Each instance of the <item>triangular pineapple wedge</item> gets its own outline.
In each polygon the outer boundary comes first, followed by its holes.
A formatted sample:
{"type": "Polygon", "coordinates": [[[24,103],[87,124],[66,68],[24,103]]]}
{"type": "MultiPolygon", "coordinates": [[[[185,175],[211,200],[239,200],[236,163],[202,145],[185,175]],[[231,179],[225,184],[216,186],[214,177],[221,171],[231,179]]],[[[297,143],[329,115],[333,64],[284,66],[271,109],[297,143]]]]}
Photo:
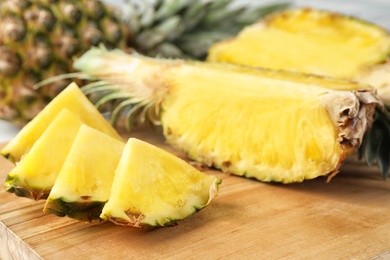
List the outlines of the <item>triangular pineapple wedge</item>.
{"type": "Polygon", "coordinates": [[[227,62],[249,66],[288,70],[299,72],[357,80],[370,84],[378,89],[378,94],[385,103],[390,103],[390,63],[386,62],[390,53],[390,33],[378,26],[356,18],[328,11],[306,8],[297,8],[282,11],[265,17],[258,22],[243,29],[236,37],[216,43],[210,48],[207,59],[214,62],[227,62]]]}
{"type": "MultiPolygon", "coordinates": [[[[380,102],[373,88],[353,82],[296,73],[248,68],[231,65],[147,58],[140,55],[128,55],[118,51],[107,51],[100,49],[92,49],[75,62],[75,67],[92,79],[102,79],[114,93],[122,92],[127,97],[118,107],[131,104],[132,108],[125,111],[130,124],[137,119],[137,115],[160,119],[166,139],[173,146],[187,153],[190,158],[207,165],[241,176],[252,177],[264,181],[295,182],[336,173],[347,155],[359,148],[363,137],[373,118],[374,109],[380,102]]],[[[114,109],[113,116],[121,109],[114,109]]]]}
{"type": "MultiPolygon", "coordinates": [[[[14,162],[20,161],[21,157],[29,151],[35,142],[42,134],[50,123],[58,114],[63,108],[66,108],[74,114],[79,117],[82,122],[107,134],[119,140],[123,140],[115,130],[104,118],[101,114],[80,90],[76,83],[72,83],[49,103],[36,117],[20,130],[20,132],[2,149],[0,153],[7,158],[14,162]]],[[[64,130],[59,130],[60,132],[64,130]]]]}
{"type": "Polygon", "coordinates": [[[155,227],[171,225],[177,221],[185,218],[208,205],[213,198],[217,195],[218,185],[222,182],[219,178],[202,173],[186,162],[179,158],[157,147],[140,140],[134,138],[130,138],[125,147],[120,161],[116,171],[109,200],[105,205],[102,212],[101,218],[105,220],[109,220],[119,225],[139,227],[155,227]]]}
{"type": "Polygon", "coordinates": [[[79,129],[82,124],[81,120],[67,109],[63,109],[50,125],[46,129],[38,140],[33,145],[29,153],[25,155],[19,163],[8,173],[5,184],[5,189],[10,192],[15,192],[16,195],[31,198],[37,200],[46,198],[54,184],[58,174],[76,136],[79,129]]]}
{"type": "Polygon", "coordinates": [[[60,170],[57,178],[44,207],[44,212],[51,213],[60,216],[66,216],[83,221],[91,221],[99,218],[100,213],[103,206],[108,200],[115,171],[123,150],[125,143],[111,137],[103,133],[84,125],[82,125],[60,170]]]}

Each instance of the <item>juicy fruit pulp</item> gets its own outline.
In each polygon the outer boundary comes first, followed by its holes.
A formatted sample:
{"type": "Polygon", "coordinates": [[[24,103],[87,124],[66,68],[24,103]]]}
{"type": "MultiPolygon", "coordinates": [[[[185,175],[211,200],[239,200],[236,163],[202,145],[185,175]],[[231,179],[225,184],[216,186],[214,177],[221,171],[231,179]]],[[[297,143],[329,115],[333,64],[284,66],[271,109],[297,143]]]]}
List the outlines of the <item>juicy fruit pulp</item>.
{"type": "Polygon", "coordinates": [[[21,157],[28,152],[45,130],[50,122],[54,120],[54,119],[62,109],[66,108],[80,119],[84,123],[105,133],[121,141],[121,138],[115,130],[104,118],[100,113],[81,91],[75,83],[72,83],[51,102],[31,121],[24,127],[20,131],[3,149],[1,152],[2,155],[8,158],[12,161],[16,162],[20,161],[21,157]]]}
{"type": "Polygon", "coordinates": [[[18,196],[23,196],[37,200],[46,198],[50,192],[56,180],[58,174],[65,160],[79,129],[83,122],[65,108],[60,113],[47,128],[33,146],[29,153],[25,155],[19,163],[8,173],[5,185],[5,189],[10,192],[15,192],[18,196]]]}
{"type": "Polygon", "coordinates": [[[66,216],[84,221],[91,221],[99,218],[103,206],[107,201],[111,192],[111,186],[116,168],[122,153],[125,143],[117,140],[103,133],[84,125],[83,124],[78,132],[64,162],[44,207],[44,212],[51,213],[61,216],[66,216]]]}
{"type": "Polygon", "coordinates": [[[258,22],[243,29],[235,38],[218,42],[210,48],[207,59],[210,61],[225,62],[250,66],[289,70],[306,73],[351,79],[356,79],[378,88],[378,94],[386,102],[390,102],[389,81],[380,75],[378,80],[378,74],[388,74],[388,64],[384,67],[374,66],[387,60],[390,50],[390,35],[385,29],[358,19],[331,12],[312,9],[293,9],[283,11],[266,17],[258,22]]]}
{"type": "MultiPolygon", "coordinates": [[[[336,171],[340,164],[349,153],[350,148],[359,146],[367,126],[361,125],[362,129],[354,129],[361,136],[356,140],[349,141],[354,144],[350,147],[343,145],[343,132],[337,124],[346,119],[332,118],[332,109],[337,106],[336,114],[349,113],[347,112],[360,102],[351,92],[338,92],[306,85],[299,82],[285,82],[281,79],[260,78],[250,75],[240,75],[219,70],[210,70],[206,68],[187,68],[176,72],[169,94],[162,104],[161,120],[167,140],[174,146],[187,152],[188,156],[209,166],[214,166],[228,172],[265,181],[294,182],[310,179],[336,171]],[[213,73],[212,81],[207,77],[202,77],[208,73],[213,73]],[[225,100],[229,100],[228,106],[225,100]]],[[[363,120],[366,115],[361,115],[363,120]]]]}
{"type": "Polygon", "coordinates": [[[380,103],[373,89],[364,90],[365,86],[346,81],[280,71],[259,70],[231,65],[191,62],[180,60],[163,60],[147,58],[137,55],[128,55],[115,51],[108,52],[103,50],[93,49],[76,61],[75,66],[87,76],[106,82],[113,92],[121,92],[129,97],[124,99],[123,104],[129,101],[138,100],[133,106],[143,112],[139,115],[149,116],[156,112],[160,117],[165,136],[168,142],[177,148],[186,152],[189,157],[197,161],[238,175],[242,175],[264,181],[296,182],[332,173],[336,173],[345,157],[360,146],[364,134],[371,123],[375,107],[380,103]],[[100,64],[106,64],[105,71],[100,71],[100,64]],[[351,91],[331,90],[333,89],[356,89],[351,91]]]}
{"type": "Polygon", "coordinates": [[[390,35],[383,29],[356,19],[328,12],[309,9],[295,9],[281,12],[267,17],[257,23],[242,30],[236,38],[220,42],[211,47],[208,58],[211,61],[222,61],[245,65],[298,71],[308,73],[341,77],[351,77],[358,73],[362,67],[384,61],[390,52],[390,35]]]}
{"type": "Polygon", "coordinates": [[[186,162],[167,152],[159,148],[137,139],[130,138],[127,143],[115,174],[114,180],[110,197],[103,209],[101,216],[102,219],[111,221],[120,225],[140,227],[157,226],[164,226],[171,225],[175,222],[191,215],[197,211],[205,207],[216,195],[221,180],[213,176],[200,172],[186,162]]]}

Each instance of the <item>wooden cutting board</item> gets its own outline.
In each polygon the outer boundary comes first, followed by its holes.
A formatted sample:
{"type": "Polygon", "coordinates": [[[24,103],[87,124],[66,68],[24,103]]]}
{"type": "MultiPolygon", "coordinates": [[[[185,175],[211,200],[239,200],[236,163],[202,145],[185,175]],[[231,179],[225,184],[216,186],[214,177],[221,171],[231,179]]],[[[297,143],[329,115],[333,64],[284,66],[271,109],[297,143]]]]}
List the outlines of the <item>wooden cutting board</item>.
{"type": "MultiPolygon", "coordinates": [[[[206,170],[210,174],[216,174],[223,179],[218,197],[206,208],[172,227],[149,230],[117,226],[111,223],[82,223],[72,219],[59,217],[41,212],[45,201],[37,202],[8,193],[0,188],[0,259],[115,259],[293,259],[370,259],[376,257],[390,257],[390,183],[382,180],[377,170],[360,165],[355,166],[346,164],[340,173],[328,184],[325,177],[297,184],[269,184],[226,174],[213,170],[206,170]]],[[[137,130],[132,135],[162,147],[182,157],[183,155],[175,151],[164,143],[162,136],[147,130],[137,130]]],[[[7,173],[14,165],[0,157],[0,183],[3,184],[7,173]]]]}

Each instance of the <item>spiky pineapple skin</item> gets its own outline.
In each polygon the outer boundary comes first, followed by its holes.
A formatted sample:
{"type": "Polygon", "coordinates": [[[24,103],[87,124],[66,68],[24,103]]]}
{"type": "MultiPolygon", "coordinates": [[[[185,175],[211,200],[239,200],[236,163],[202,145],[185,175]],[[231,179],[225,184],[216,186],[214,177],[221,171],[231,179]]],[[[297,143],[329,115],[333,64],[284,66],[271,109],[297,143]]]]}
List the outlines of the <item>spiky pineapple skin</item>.
{"type": "Polygon", "coordinates": [[[127,38],[131,36],[127,26],[117,16],[114,10],[101,2],[93,0],[68,0],[64,1],[48,0],[5,0],[0,3],[0,16],[1,20],[0,31],[0,118],[22,126],[30,120],[70,82],[63,79],[39,89],[34,89],[34,85],[46,78],[60,74],[72,72],[72,59],[86,51],[89,47],[100,44],[121,49],[125,49],[127,45],[127,38]]]}
{"type": "Polygon", "coordinates": [[[71,218],[86,222],[91,222],[95,220],[99,220],[101,212],[105,202],[93,201],[88,201],[87,197],[84,202],[79,201],[75,202],[71,202],[67,201],[63,198],[56,199],[47,201],[44,210],[45,213],[49,213],[61,217],[67,216],[71,218]]]}

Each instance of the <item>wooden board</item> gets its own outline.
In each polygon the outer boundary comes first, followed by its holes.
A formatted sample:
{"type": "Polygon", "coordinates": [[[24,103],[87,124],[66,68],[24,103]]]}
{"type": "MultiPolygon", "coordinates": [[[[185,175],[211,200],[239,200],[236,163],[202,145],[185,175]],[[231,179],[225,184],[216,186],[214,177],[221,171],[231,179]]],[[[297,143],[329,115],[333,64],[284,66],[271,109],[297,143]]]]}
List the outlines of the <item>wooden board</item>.
{"type": "MultiPolygon", "coordinates": [[[[218,197],[206,208],[172,227],[147,230],[117,226],[111,223],[83,223],[67,218],[62,218],[42,212],[44,201],[37,202],[8,193],[1,189],[0,194],[0,259],[120,259],[242,259],[246,258],[257,259],[368,259],[376,257],[390,257],[390,183],[383,181],[376,169],[369,169],[361,165],[356,166],[346,165],[340,174],[327,183],[325,177],[297,184],[286,185],[278,184],[268,184],[211,170],[206,173],[219,175],[223,180],[218,197]]],[[[147,131],[135,131],[133,135],[173,152],[160,135],[147,131]]],[[[7,173],[14,165],[0,157],[0,180],[3,185],[7,173]]]]}

